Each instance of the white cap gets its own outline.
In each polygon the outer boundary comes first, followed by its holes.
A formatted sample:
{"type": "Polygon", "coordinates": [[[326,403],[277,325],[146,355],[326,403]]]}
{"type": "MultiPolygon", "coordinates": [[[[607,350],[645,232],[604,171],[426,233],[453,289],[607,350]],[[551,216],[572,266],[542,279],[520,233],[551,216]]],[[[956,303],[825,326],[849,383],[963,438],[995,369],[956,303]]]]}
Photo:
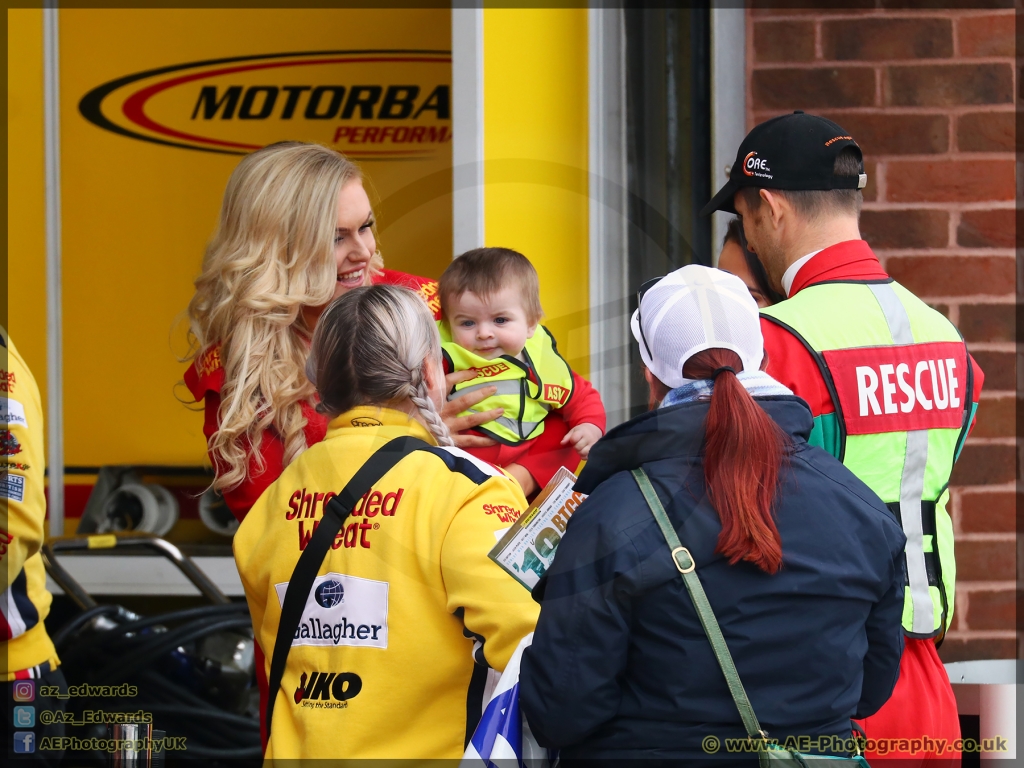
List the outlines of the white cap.
{"type": "Polygon", "coordinates": [[[753,372],[759,370],[763,355],[763,341],[757,304],[741,279],[725,271],[698,265],[688,265],[669,274],[655,283],[641,296],[640,305],[631,317],[631,330],[638,343],[643,362],[658,379],[671,388],[682,386],[687,380],[682,373],[684,363],[695,354],[709,348],[722,348],[734,351],[741,359],[744,371],[753,372]]]}

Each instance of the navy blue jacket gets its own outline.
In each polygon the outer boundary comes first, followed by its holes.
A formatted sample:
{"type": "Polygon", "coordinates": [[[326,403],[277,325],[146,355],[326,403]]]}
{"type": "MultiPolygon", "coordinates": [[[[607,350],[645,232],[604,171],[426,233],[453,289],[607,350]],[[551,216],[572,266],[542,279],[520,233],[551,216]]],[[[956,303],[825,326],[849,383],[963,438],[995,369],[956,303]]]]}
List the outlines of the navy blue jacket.
{"type": "Polygon", "coordinates": [[[811,412],[799,397],[758,398],[760,405],[792,437],[792,449],[781,478],[776,510],[783,551],[782,571],[771,576],[743,560],[734,566],[714,551],[722,525],[706,498],[701,453],[708,402],[688,403],[648,412],[612,430],[594,446],[575,489],[590,495],[572,517],[550,569],[532,592],[542,607],[532,646],[523,654],[520,705],[541,745],[563,749],[563,758],[699,758],[704,737],[743,737],[742,722],[666,543],[629,470],[641,466],[646,470],[684,546],[689,549],[759,721],[771,738],[829,735],[850,737],[850,718],[872,715],[889,697],[897,679],[903,642],[904,536],[895,518],[879,498],[836,459],[806,442],[812,425],[811,412]]]}

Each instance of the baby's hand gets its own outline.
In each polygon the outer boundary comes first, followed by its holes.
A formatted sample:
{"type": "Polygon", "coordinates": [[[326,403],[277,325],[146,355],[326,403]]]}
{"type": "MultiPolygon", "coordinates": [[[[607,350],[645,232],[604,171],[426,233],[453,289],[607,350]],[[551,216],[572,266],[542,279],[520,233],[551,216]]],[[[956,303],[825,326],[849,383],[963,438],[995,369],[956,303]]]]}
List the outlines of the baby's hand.
{"type": "Polygon", "coordinates": [[[603,434],[600,428],[595,425],[588,423],[582,423],[571,429],[561,441],[561,445],[571,444],[584,460],[588,458],[590,447],[600,439],[603,434]]]}

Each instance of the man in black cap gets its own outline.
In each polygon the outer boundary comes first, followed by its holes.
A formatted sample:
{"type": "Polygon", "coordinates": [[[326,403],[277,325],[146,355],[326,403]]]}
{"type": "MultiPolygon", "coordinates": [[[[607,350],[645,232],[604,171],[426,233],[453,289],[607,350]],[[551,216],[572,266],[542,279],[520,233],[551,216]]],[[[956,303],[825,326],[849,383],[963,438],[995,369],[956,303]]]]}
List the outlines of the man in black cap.
{"type": "MultiPolygon", "coordinates": [[[[840,126],[823,118],[798,112],[774,118],[755,127],[742,142],[728,181],[701,213],[725,210],[740,215],[749,247],[761,259],[772,285],[788,299],[761,311],[768,373],[807,401],[815,421],[808,441],[831,452],[881,497],[899,520],[907,537],[905,605],[903,615],[904,648],[899,679],[890,700],[875,714],[861,722],[870,740],[886,742],[867,756],[875,766],[883,756],[900,759],[899,766],[959,764],[959,753],[951,747],[960,734],[955,698],[935,647],[951,624],[955,587],[952,522],[946,510],[950,472],[973,422],[983,378],[953,324],[889,277],[859,232],[859,216],[866,179],[860,147],[840,126]]],[[[864,604],[851,610],[865,610],[877,597],[865,593],[864,604]]]]}

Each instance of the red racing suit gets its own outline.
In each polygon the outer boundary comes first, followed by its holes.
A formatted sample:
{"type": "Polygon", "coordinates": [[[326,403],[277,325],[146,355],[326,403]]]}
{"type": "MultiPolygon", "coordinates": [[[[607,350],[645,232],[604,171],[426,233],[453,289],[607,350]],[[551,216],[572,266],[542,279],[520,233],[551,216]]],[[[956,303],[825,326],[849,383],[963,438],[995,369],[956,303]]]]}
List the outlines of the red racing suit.
{"type": "MultiPolygon", "coordinates": [[[[283,469],[284,442],[269,428],[263,434],[259,451],[265,467],[261,472],[257,471],[255,457],[250,461],[249,471],[240,486],[222,492],[226,505],[240,522],[266,488],[278,478],[283,469]]],[[[184,381],[196,401],[204,400],[204,434],[208,442],[219,428],[220,393],[224,383],[224,372],[221,366],[219,345],[199,354],[184,375],[184,381]]],[[[436,280],[385,269],[374,280],[375,284],[400,285],[420,293],[437,319],[440,311],[436,280]]],[[[302,411],[307,423],[304,429],[307,447],[320,442],[325,438],[328,420],[307,403],[302,403],[302,411]]],[[[216,467],[219,458],[211,453],[210,458],[216,467]]]]}
{"type": "MultiPolygon", "coordinates": [[[[875,714],[861,722],[869,739],[943,739],[951,742],[960,737],[960,732],[956,703],[944,668],[938,656],[934,639],[906,637],[898,682],[888,702],[875,714]]],[[[808,402],[816,422],[835,413],[836,409],[818,364],[800,340],[786,329],[762,317],[761,326],[768,363],[767,373],[808,402]]],[[[839,243],[820,251],[800,268],[791,287],[790,296],[809,286],[825,282],[885,280],[888,276],[866,242],[858,240],[839,243]]],[[[953,753],[924,749],[912,753],[890,753],[868,752],[866,756],[872,766],[884,765],[888,756],[901,768],[910,768],[927,760],[927,766],[953,765],[953,753]]],[[[976,408],[984,378],[983,372],[971,357],[974,384],[972,398],[976,408]]],[[[955,754],[955,763],[959,764],[959,753],[955,754]]]]}

